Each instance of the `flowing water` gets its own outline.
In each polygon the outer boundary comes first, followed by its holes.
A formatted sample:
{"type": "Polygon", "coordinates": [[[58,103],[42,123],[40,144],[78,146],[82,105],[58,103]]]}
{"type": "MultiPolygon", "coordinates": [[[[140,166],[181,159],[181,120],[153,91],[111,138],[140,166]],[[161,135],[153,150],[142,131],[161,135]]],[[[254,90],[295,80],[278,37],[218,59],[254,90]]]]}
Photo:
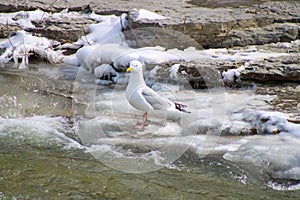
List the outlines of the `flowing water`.
{"type": "MultiPolygon", "coordinates": [[[[91,80],[75,81],[77,68],[59,67],[43,64],[33,64],[29,71],[1,70],[0,81],[1,85],[0,94],[0,199],[254,199],[299,199],[299,181],[299,139],[288,134],[276,135],[220,136],[220,128],[241,114],[254,116],[257,110],[272,111],[273,107],[267,103],[274,99],[270,94],[256,95],[252,88],[235,91],[216,90],[204,91],[189,91],[176,86],[168,85],[162,92],[186,102],[190,109],[198,114],[190,119],[177,122],[166,120],[164,114],[154,112],[151,125],[142,130],[136,129],[135,122],[141,118],[141,114],[129,106],[124,97],[124,86],[95,86],[91,80]],[[193,121],[199,121],[200,129],[193,127],[193,121]]],[[[231,131],[245,125],[237,121],[238,125],[233,125],[231,131]]],[[[299,130],[295,125],[295,133],[299,130]]]]}

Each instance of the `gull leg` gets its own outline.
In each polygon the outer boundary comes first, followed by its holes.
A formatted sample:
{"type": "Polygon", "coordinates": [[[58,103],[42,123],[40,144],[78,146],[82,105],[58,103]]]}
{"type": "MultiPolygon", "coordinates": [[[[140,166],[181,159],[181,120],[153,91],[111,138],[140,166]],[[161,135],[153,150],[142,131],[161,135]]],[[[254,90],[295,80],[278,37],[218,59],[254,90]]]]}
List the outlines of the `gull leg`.
{"type": "Polygon", "coordinates": [[[141,122],[137,122],[137,125],[143,127],[147,125],[148,118],[147,117],[147,113],[146,111],[143,115],[143,121],[141,122]]]}
{"type": "Polygon", "coordinates": [[[144,126],[147,125],[147,121],[148,121],[147,117],[147,113],[146,111],[143,115],[143,124],[144,126]]]}

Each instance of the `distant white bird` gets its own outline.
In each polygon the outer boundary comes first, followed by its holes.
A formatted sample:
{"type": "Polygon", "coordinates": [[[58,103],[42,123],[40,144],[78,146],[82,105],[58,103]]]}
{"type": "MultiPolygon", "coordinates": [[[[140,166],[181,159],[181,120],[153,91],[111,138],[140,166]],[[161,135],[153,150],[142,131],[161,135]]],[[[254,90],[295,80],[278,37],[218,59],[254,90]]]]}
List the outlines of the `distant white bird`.
{"type": "Polygon", "coordinates": [[[143,121],[140,123],[139,121],[137,124],[143,127],[147,124],[147,112],[154,110],[161,110],[172,113],[178,113],[182,112],[189,113],[191,112],[185,110],[186,106],[182,104],[170,101],[170,100],[165,98],[161,96],[153,90],[146,85],[143,76],[143,72],[142,63],[137,60],[130,61],[130,66],[127,70],[127,72],[131,72],[130,80],[126,89],[126,97],[130,104],[135,108],[139,110],[144,111],[143,117],[143,121]]]}

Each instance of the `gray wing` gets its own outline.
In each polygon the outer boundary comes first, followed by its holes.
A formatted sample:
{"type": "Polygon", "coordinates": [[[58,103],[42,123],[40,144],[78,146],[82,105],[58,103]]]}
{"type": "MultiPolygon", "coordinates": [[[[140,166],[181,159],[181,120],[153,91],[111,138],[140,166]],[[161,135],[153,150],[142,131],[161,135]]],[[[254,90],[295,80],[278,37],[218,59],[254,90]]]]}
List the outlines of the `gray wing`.
{"type": "Polygon", "coordinates": [[[168,100],[162,97],[154,91],[151,89],[147,87],[144,88],[143,87],[141,92],[146,101],[152,106],[154,110],[165,110],[172,106],[172,103],[168,100]]]}

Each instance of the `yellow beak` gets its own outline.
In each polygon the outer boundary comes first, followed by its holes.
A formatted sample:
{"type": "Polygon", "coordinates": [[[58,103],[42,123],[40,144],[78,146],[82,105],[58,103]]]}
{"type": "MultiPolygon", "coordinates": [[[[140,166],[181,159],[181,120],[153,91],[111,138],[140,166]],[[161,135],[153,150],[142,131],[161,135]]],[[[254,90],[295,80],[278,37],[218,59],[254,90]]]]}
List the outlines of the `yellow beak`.
{"type": "Polygon", "coordinates": [[[132,68],[130,67],[128,68],[127,68],[126,72],[131,72],[132,70],[132,68]]]}

